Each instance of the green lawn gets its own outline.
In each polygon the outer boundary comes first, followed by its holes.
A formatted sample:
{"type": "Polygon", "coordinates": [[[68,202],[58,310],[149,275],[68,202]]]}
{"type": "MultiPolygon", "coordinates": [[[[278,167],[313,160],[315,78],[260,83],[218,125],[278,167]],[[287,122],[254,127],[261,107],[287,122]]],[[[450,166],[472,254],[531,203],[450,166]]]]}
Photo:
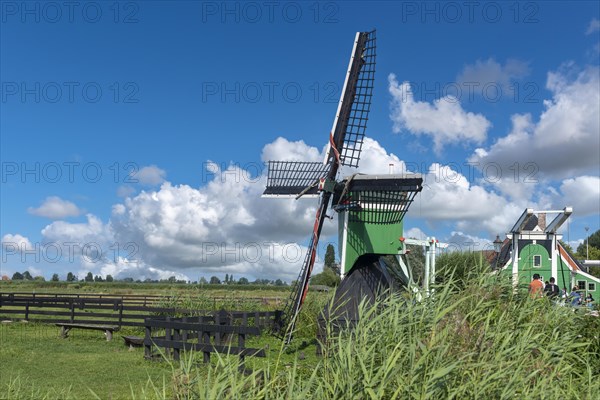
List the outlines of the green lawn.
{"type": "Polygon", "coordinates": [[[171,374],[170,368],[164,363],[149,362],[143,359],[143,350],[139,348],[130,351],[124,345],[120,336],[116,334],[111,342],[107,342],[101,331],[72,330],[68,339],[59,338],[59,328],[51,325],[14,322],[9,324],[1,324],[0,330],[0,397],[4,398],[9,394],[7,390],[11,382],[18,378],[28,388],[19,390],[19,397],[38,388],[43,393],[51,391],[61,394],[70,393],[73,398],[91,398],[91,390],[103,399],[131,398],[130,387],[139,388],[149,377],[156,381],[161,381],[163,376],[169,378],[171,374]]]}
{"type": "MultiPolygon", "coordinates": [[[[166,387],[168,399],[173,388],[174,371],[180,370],[180,363],[144,360],[143,348],[127,349],[120,335],[132,335],[143,336],[143,329],[127,327],[115,333],[111,342],[107,342],[102,331],[73,329],[66,340],[59,337],[60,328],[52,324],[30,323],[13,320],[13,322],[0,324],[0,398],[27,399],[50,398],[63,399],[67,398],[80,399],[94,398],[93,393],[102,399],[114,399],[145,398],[158,387],[162,390],[166,387]]],[[[292,346],[282,352],[282,341],[266,332],[263,336],[247,338],[246,347],[266,349],[267,358],[247,357],[246,366],[251,369],[269,368],[269,365],[278,364],[285,369],[293,365],[297,355],[302,351],[303,359],[297,366],[299,373],[310,374],[318,361],[315,355],[316,348],[314,316],[324,303],[325,296],[321,293],[310,293],[302,318],[302,328],[292,346]]],[[[202,364],[202,354],[195,354],[193,358],[195,370],[202,376],[208,373],[209,366],[202,364]]],[[[256,291],[236,291],[228,293],[228,298],[256,297],[256,291]]],[[[237,361],[237,356],[220,355],[223,360],[237,361]]],[[[212,366],[217,365],[220,356],[212,355],[212,366]]],[[[187,298],[195,292],[189,290],[179,293],[187,298]]],[[[212,296],[221,291],[210,291],[202,296],[212,296]]],[[[3,316],[0,308],[0,320],[11,316],[3,316]]]]}

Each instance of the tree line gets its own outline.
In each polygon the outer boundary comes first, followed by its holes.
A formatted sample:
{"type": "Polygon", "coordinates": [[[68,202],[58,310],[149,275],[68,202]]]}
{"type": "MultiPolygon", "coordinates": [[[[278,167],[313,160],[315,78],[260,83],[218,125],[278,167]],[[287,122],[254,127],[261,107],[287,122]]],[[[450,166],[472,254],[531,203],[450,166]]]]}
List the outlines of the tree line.
{"type": "MultiPolygon", "coordinates": [[[[176,276],[172,276],[166,279],[135,279],[131,277],[116,279],[110,274],[103,277],[99,275],[94,275],[89,271],[84,278],[80,280],[73,272],[68,272],[64,282],[114,282],[137,283],[162,283],[185,284],[238,285],[262,285],[287,286],[288,283],[280,279],[273,280],[267,279],[257,279],[251,282],[247,277],[242,277],[235,279],[233,275],[226,274],[223,282],[219,277],[215,276],[209,278],[201,277],[198,281],[178,280],[176,276]]],[[[47,281],[43,276],[33,277],[28,270],[23,272],[15,272],[12,276],[12,281],[47,281]]],[[[57,273],[54,273],[49,281],[54,282],[60,282],[62,281],[57,273]]],[[[8,276],[4,276],[2,280],[8,280],[8,276]]]]}

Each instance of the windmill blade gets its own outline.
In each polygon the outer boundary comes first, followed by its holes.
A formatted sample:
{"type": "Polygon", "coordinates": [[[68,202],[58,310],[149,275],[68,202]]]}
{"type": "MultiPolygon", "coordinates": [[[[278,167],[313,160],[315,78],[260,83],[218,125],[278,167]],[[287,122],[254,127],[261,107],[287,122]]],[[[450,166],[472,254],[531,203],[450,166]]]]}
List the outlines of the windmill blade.
{"type": "Polygon", "coordinates": [[[298,315],[308,291],[309,282],[316,257],[316,252],[323,224],[326,217],[326,211],[328,207],[331,196],[331,192],[322,192],[317,210],[312,234],[307,253],[295,284],[292,289],[290,296],[283,311],[281,320],[282,326],[287,326],[285,334],[285,343],[290,344],[294,333],[298,315]]]}
{"type": "Polygon", "coordinates": [[[332,137],[328,146],[326,163],[332,162],[333,158],[339,158],[339,162],[344,166],[357,167],[362,149],[373,92],[375,73],[376,51],[376,40],[375,31],[357,33],[346,77],[332,130],[332,137]]]}
{"type": "MultiPolygon", "coordinates": [[[[357,33],[341,98],[331,134],[325,162],[323,166],[326,173],[321,176],[324,184],[331,184],[335,179],[340,164],[348,166],[358,166],[363,141],[371,102],[374,81],[375,63],[375,31],[357,33]]],[[[322,228],[332,195],[333,189],[325,189],[320,192],[320,197],[308,251],[298,278],[290,296],[282,317],[282,323],[288,325],[285,340],[287,344],[291,341],[299,312],[308,291],[309,282],[316,257],[316,252],[322,228]]],[[[298,185],[295,179],[278,181],[274,178],[279,175],[273,172],[274,182],[283,187],[296,190],[298,185]]],[[[305,189],[314,183],[309,179],[304,189],[308,194],[313,188],[305,189]]],[[[301,172],[307,168],[298,168],[301,172]]]]}
{"type": "Polygon", "coordinates": [[[267,185],[262,197],[297,197],[299,196],[318,197],[318,183],[320,179],[325,177],[329,174],[330,165],[325,165],[319,162],[276,161],[269,161],[268,166],[267,185]]]}

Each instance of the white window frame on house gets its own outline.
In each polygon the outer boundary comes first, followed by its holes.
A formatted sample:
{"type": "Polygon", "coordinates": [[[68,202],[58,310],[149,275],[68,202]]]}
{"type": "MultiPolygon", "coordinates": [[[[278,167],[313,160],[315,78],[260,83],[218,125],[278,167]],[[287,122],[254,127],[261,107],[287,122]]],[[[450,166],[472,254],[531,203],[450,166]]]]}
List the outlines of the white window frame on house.
{"type": "Polygon", "coordinates": [[[594,282],[588,282],[588,291],[594,291],[595,293],[596,289],[596,283],[594,282]]]}
{"type": "Polygon", "coordinates": [[[542,256],[540,255],[533,255],[533,267],[538,268],[542,267],[542,256]]]}
{"type": "Polygon", "coordinates": [[[582,280],[578,280],[577,283],[578,290],[586,290],[587,282],[588,281],[582,280]]]}

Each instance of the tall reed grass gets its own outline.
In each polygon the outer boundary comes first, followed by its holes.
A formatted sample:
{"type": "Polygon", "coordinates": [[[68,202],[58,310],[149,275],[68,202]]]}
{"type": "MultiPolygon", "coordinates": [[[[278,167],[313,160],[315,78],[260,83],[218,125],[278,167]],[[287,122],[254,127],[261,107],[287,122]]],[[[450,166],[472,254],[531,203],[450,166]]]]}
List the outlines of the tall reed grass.
{"type": "MultiPolygon", "coordinates": [[[[288,350],[282,344],[278,351],[272,352],[267,363],[250,373],[241,373],[238,358],[215,354],[216,362],[210,365],[195,364],[196,356],[190,352],[178,363],[171,363],[171,378],[159,381],[148,380],[145,384],[132,385],[129,397],[133,399],[583,399],[596,400],[600,391],[600,318],[555,305],[545,299],[532,299],[485,271],[482,260],[472,256],[452,256],[441,269],[444,280],[433,287],[432,295],[419,301],[409,293],[394,294],[372,307],[361,305],[360,320],[355,328],[334,334],[331,325],[323,357],[310,362],[298,359],[292,364],[283,361],[288,350]]],[[[295,340],[314,339],[312,324],[323,304],[307,303],[295,340]]],[[[29,399],[27,389],[15,382],[13,393],[22,393],[29,399]]]]}
{"type": "Polygon", "coordinates": [[[434,288],[434,294],[421,302],[397,294],[373,307],[361,306],[361,319],[354,329],[341,332],[329,338],[323,358],[307,373],[299,368],[299,363],[284,366],[277,356],[264,368],[247,375],[238,373],[239,362],[221,357],[215,366],[196,368],[186,362],[174,367],[170,389],[158,384],[144,394],[163,399],[166,392],[178,399],[249,398],[256,399],[300,398],[331,399],[525,399],[533,398],[597,399],[600,392],[600,318],[573,312],[570,308],[557,306],[543,299],[532,300],[487,273],[463,277],[457,281],[450,272],[445,283],[434,288]]]}

